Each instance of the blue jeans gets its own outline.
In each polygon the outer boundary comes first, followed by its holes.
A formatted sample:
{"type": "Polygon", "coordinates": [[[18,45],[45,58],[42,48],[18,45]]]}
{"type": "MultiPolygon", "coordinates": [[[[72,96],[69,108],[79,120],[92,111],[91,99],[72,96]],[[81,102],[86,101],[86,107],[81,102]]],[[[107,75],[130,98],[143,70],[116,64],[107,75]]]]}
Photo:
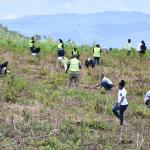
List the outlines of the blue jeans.
{"type": "Polygon", "coordinates": [[[120,106],[119,108],[118,103],[115,103],[113,109],[113,113],[115,114],[118,119],[120,119],[120,124],[122,127],[123,123],[124,113],[128,106],[129,105],[120,105],[120,106]],[[119,109],[119,114],[118,112],[119,109]]]}
{"type": "Polygon", "coordinates": [[[110,90],[113,86],[113,85],[106,82],[102,82],[101,86],[102,85],[103,88],[104,86],[105,90],[110,90]]]}
{"type": "Polygon", "coordinates": [[[99,66],[100,62],[100,57],[94,57],[94,64],[97,65],[98,64],[99,66]]]}

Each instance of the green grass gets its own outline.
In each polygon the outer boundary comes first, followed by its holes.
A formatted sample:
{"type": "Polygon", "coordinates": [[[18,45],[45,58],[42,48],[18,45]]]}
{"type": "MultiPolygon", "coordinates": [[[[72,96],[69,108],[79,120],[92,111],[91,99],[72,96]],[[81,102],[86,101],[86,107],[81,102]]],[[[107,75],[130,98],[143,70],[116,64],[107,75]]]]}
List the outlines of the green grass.
{"type": "MultiPolygon", "coordinates": [[[[29,39],[15,33],[11,33],[4,28],[1,28],[0,33],[0,39],[4,36],[3,40],[0,40],[0,61],[8,60],[10,73],[5,77],[0,79],[0,89],[2,92],[2,98],[3,102],[0,106],[0,146],[4,149],[22,149],[27,150],[32,149],[49,150],[86,150],[97,149],[108,150],[137,149],[137,134],[139,133],[144,139],[141,149],[145,150],[149,149],[149,134],[150,126],[149,122],[150,114],[150,109],[143,105],[143,98],[144,94],[150,87],[150,77],[149,79],[150,69],[149,65],[150,61],[150,52],[148,51],[145,56],[141,59],[134,49],[128,58],[125,50],[114,49],[108,54],[102,53],[101,65],[92,70],[81,69],[80,88],[76,89],[74,88],[68,89],[68,74],[56,71],[56,67],[57,43],[50,39],[48,41],[42,42],[38,41],[37,46],[41,47],[42,52],[40,57],[31,57],[28,48],[29,39]],[[125,115],[127,132],[123,130],[123,140],[127,143],[120,146],[118,141],[120,133],[120,129],[119,124],[112,112],[113,103],[114,103],[117,97],[118,87],[118,81],[125,78],[126,83],[126,87],[128,94],[129,107],[125,115]],[[103,89],[99,90],[91,90],[83,88],[86,86],[93,86],[100,82],[100,76],[103,72],[112,80],[115,86],[113,90],[108,92],[103,89]]],[[[66,54],[70,59],[72,47],[77,47],[81,54],[81,60],[83,64],[85,59],[88,57],[92,57],[92,47],[85,45],[79,46],[74,43],[71,44],[65,43],[66,54]]]]}

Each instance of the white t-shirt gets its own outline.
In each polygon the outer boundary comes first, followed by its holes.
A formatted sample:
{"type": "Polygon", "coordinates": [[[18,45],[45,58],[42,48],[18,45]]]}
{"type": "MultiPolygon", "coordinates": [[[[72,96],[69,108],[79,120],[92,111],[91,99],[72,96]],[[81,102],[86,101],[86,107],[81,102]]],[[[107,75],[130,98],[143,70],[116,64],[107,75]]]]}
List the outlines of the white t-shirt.
{"type": "Polygon", "coordinates": [[[112,81],[109,79],[105,77],[104,77],[102,81],[103,82],[105,82],[111,85],[113,85],[112,81]]]}
{"type": "Polygon", "coordinates": [[[141,51],[141,47],[142,43],[141,42],[138,46],[138,47],[137,51],[140,52],[141,51]]]}
{"type": "Polygon", "coordinates": [[[132,47],[131,43],[127,43],[126,45],[126,49],[129,51],[131,51],[132,47]]]}
{"type": "Polygon", "coordinates": [[[145,96],[144,99],[144,103],[146,103],[148,99],[149,101],[150,97],[150,91],[148,91],[145,96]]]}
{"type": "Polygon", "coordinates": [[[127,96],[127,92],[125,88],[121,89],[123,90],[119,90],[118,95],[118,103],[120,103],[121,101],[122,96],[123,98],[123,100],[121,104],[122,105],[128,105],[127,96]]]}

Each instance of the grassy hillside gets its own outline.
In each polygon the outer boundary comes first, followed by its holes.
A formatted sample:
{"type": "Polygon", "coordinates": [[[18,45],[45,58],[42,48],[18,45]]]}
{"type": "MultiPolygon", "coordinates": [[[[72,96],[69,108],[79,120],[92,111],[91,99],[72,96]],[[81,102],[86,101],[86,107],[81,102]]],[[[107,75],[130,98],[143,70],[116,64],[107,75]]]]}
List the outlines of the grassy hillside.
{"type": "MultiPolygon", "coordinates": [[[[56,43],[50,40],[44,43],[37,43],[42,49],[41,57],[32,57],[28,50],[28,39],[21,38],[16,36],[9,41],[5,36],[3,44],[0,43],[0,61],[9,60],[9,67],[10,73],[4,78],[0,78],[0,94],[2,95],[0,103],[0,149],[5,150],[23,149],[26,150],[95,150],[148,150],[150,147],[150,109],[143,105],[143,97],[145,92],[150,89],[150,54],[149,52],[141,59],[134,50],[129,58],[124,50],[120,51],[114,50],[109,54],[102,53],[101,65],[93,70],[87,70],[83,67],[81,71],[80,88],[76,89],[73,88],[67,89],[68,75],[62,72],[56,71],[56,43]],[[128,94],[129,107],[125,115],[125,125],[122,131],[120,128],[119,124],[112,112],[112,108],[113,104],[116,99],[118,90],[117,86],[120,79],[125,79],[127,83],[126,87],[128,94]],[[94,85],[99,82],[100,74],[104,72],[115,84],[114,90],[107,92],[103,90],[92,90],[86,89],[83,87],[94,85]],[[122,138],[124,142],[120,145],[120,138],[122,138]],[[14,46],[10,44],[15,43],[14,46]]],[[[92,48],[85,46],[81,46],[79,49],[81,53],[81,60],[83,64],[85,59],[86,58],[92,55],[92,48]]],[[[65,48],[67,52],[67,56],[70,57],[73,45],[66,43],[65,48]]]]}

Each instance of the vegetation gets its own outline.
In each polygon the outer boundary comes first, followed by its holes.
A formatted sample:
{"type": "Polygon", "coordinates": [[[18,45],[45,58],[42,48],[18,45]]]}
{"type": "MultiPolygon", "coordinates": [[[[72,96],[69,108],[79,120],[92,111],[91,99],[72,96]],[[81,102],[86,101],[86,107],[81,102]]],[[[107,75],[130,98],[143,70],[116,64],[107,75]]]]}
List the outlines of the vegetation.
{"type": "MultiPolygon", "coordinates": [[[[15,33],[10,32],[5,28],[0,27],[0,61],[8,60],[10,73],[7,76],[0,79],[0,93],[2,96],[0,103],[0,149],[8,150],[19,149],[30,150],[34,149],[41,150],[128,150],[148,150],[150,147],[150,109],[143,105],[143,97],[145,92],[150,89],[150,52],[148,51],[144,57],[140,58],[138,54],[133,50],[130,57],[127,55],[125,50],[113,50],[108,54],[102,53],[101,65],[92,70],[88,70],[83,67],[81,73],[80,88],[76,89],[74,88],[68,89],[67,85],[68,79],[68,75],[62,72],[56,71],[56,51],[57,47],[56,43],[51,40],[44,42],[38,42],[38,46],[40,46],[42,50],[41,57],[33,57],[28,50],[28,39],[15,33]],[[112,107],[117,95],[118,90],[117,86],[120,79],[124,79],[127,83],[126,87],[128,94],[129,107],[125,115],[125,125],[122,131],[120,128],[119,124],[112,112],[112,107]],[[90,90],[83,87],[97,84],[99,82],[100,76],[103,72],[114,82],[115,86],[113,90],[108,92],[103,90],[90,90]],[[120,145],[120,137],[122,137],[123,141],[120,145]]],[[[72,48],[77,46],[81,54],[81,61],[84,62],[85,58],[92,56],[92,48],[86,45],[80,46],[74,45],[76,44],[65,43],[65,47],[68,57],[70,57],[72,48]]]]}

